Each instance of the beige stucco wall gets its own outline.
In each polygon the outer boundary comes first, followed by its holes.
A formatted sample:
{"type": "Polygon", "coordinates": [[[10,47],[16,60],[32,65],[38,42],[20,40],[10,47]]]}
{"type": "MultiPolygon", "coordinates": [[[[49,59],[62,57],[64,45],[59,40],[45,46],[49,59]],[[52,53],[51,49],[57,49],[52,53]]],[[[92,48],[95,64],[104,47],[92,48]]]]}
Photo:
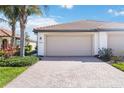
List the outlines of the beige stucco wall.
{"type": "Polygon", "coordinates": [[[11,37],[1,37],[2,40],[5,39],[9,40],[8,41],[8,43],[11,43],[11,37]]]}
{"type": "Polygon", "coordinates": [[[11,37],[0,37],[0,47],[1,49],[2,41],[3,39],[7,39],[8,43],[11,43],[11,37]]]}

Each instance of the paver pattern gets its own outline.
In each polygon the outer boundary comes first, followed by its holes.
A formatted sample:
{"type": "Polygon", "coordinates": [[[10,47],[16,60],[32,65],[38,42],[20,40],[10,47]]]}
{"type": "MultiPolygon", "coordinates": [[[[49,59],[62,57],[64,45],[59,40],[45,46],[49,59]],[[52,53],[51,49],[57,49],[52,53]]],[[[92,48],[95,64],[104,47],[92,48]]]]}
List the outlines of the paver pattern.
{"type": "Polygon", "coordinates": [[[44,58],[43,60],[30,67],[30,68],[6,86],[4,87],[11,88],[119,88],[124,87],[124,72],[121,71],[113,67],[106,63],[102,62],[86,62],[79,60],[81,61],[74,61],[70,60],[64,61],[55,61],[51,60],[51,61],[44,58]]]}

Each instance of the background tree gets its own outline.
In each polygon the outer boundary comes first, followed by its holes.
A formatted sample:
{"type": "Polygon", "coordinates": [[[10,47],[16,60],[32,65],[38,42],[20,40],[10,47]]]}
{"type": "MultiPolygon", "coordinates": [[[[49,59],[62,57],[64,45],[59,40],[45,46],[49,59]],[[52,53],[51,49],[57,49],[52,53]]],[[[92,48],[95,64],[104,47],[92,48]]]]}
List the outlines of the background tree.
{"type": "MultiPolygon", "coordinates": [[[[28,17],[35,14],[36,15],[41,15],[42,13],[39,6],[33,5],[27,5],[13,6],[5,5],[7,6],[2,5],[4,6],[0,6],[0,12],[2,12],[7,19],[8,22],[11,27],[12,33],[12,45],[16,44],[15,43],[15,36],[16,22],[19,21],[20,27],[20,56],[24,56],[25,54],[25,30],[28,19],[28,17]]],[[[48,6],[44,6],[45,8],[48,6]]]]}
{"type": "Polygon", "coordinates": [[[18,9],[17,6],[2,5],[0,6],[0,12],[4,14],[5,17],[6,17],[6,19],[2,19],[2,18],[0,18],[1,22],[5,22],[6,21],[9,25],[11,27],[11,31],[12,31],[12,39],[11,40],[12,47],[15,47],[15,31],[16,31],[16,24],[18,20],[18,9]],[[7,20],[6,20],[7,19],[7,20]]]}
{"type": "Polygon", "coordinates": [[[40,6],[32,5],[23,5],[18,7],[19,15],[20,30],[21,35],[20,38],[20,56],[22,56],[22,58],[25,54],[25,37],[24,39],[25,35],[25,30],[28,18],[30,16],[34,14],[39,15],[43,14],[42,13],[39,7],[40,6]]]}
{"type": "Polygon", "coordinates": [[[30,35],[29,37],[28,32],[25,32],[25,44],[26,46],[29,45],[30,39],[30,35]]]}

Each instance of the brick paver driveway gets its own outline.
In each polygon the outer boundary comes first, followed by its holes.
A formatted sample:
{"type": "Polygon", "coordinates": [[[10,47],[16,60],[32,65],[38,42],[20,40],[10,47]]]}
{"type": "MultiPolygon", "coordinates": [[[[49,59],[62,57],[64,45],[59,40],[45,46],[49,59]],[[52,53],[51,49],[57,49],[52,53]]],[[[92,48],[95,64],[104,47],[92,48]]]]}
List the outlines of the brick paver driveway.
{"type": "Polygon", "coordinates": [[[14,87],[19,88],[17,87],[24,88],[31,88],[31,87],[35,88],[39,88],[39,87],[43,88],[47,87],[59,88],[63,87],[67,88],[70,87],[74,88],[87,87],[91,88],[100,87],[107,87],[105,88],[112,87],[124,87],[124,73],[115,68],[111,66],[106,63],[102,62],[83,62],[80,60],[70,61],[63,60],[65,61],[57,61],[51,60],[53,61],[47,60],[48,58],[46,60],[44,59],[31,67],[26,71],[14,80],[7,85],[6,87],[14,87]]]}

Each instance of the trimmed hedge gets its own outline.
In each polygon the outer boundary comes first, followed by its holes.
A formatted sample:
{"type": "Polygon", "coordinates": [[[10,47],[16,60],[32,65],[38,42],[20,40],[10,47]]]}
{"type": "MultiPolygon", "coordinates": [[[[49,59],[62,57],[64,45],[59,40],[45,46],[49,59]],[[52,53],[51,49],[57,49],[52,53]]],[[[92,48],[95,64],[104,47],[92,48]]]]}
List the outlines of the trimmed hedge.
{"type": "Polygon", "coordinates": [[[0,60],[0,66],[3,67],[19,67],[30,66],[38,61],[38,58],[34,56],[31,56],[19,57],[16,56],[16,57],[9,58],[4,60],[0,60]]]}

